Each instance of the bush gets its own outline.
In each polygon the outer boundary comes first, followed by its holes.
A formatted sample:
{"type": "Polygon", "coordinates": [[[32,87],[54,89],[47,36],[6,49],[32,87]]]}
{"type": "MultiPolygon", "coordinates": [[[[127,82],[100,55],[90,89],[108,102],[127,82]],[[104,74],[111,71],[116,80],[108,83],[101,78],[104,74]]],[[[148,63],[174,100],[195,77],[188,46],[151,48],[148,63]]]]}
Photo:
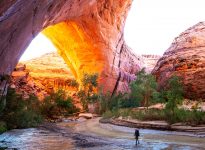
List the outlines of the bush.
{"type": "Polygon", "coordinates": [[[196,125],[205,124],[205,112],[195,110],[191,111],[190,110],[178,109],[176,108],[174,117],[169,114],[171,113],[167,113],[167,110],[148,109],[149,110],[134,110],[127,108],[129,109],[115,109],[106,111],[102,116],[106,119],[111,118],[116,118],[120,116],[124,117],[125,118],[129,116],[134,119],[142,120],[143,121],[162,120],[166,121],[171,124],[176,123],[183,123],[186,125],[196,125]]]}
{"type": "Polygon", "coordinates": [[[107,111],[118,110],[116,109],[123,108],[128,108],[137,106],[137,104],[135,100],[129,98],[129,95],[126,93],[121,93],[113,94],[111,97],[111,93],[107,92],[109,93],[104,94],[101,92],[99,92],[98,95],[99,95],[98,98],[100,106],[100,109],[99,113],[101,114],[107,111]]]}
{"type": "Polygon", "coordinates": [[[168,81],[168,87],[166,91],[166,96],[168,101],[166,107],[166,109],[169,109],[173,114],[174,112],[174,111],[178,104],[181,104],[183,100],[183,90],[181,82],[181,79],[180,78],[176,76],[172,76],[168,81]]]}
{"type": "Polygon", "coordinates": [[[177,108],[179,104],[181,104],[184,98],[183,97],[183,90],[180,78],[174,75],[168,81],[167,87],[163,91],[164,96],[166,97],[167,101],[165,109],[165,113],[167,117],[167,121],[170,123],[181,122],[179,121],[186,122],[186,120],[184,120],[180,117],[182,116],[185,117],[187,115],[186,112],[182,111],[177,108]]]}
{"type": "Polygon", "coordinates": [[[135,99],[136,103],[141,104],[139,105],[144,106],[148,107],[151,103],[155,102],[158,98],[159,93],[157,91],[157,84],[156,80],[154,76],[150,74],[146,74],[144,69],[141,70],[141,71],[136,74],[137,78],[137,79],[131,82],[130,87],[131,91],[131,95],[132,99],[135,99]]]}
{"type": "Polygon", "coordinates": [[[82,88],[77,94],[80,99],[83,106],[84,111],[85,110],[88,110],[88,103],[96,103],[98,99],[98,95],[96,94],[98,85],[98,74],[96,73],[94,74],[84,74],[82,80],[82,88]]]}
{"type": "Polygon", "coordinates": [[[143,110],[137,111],[131,115],[133,117],[131,118],[142,120],[148,121],[157,120],[166,120],[166,118],[165,114],[163,110],[151,109],[147,110],[143,110]]]}
{"type": "Polygon", "coordinates": [[[1,134],[6,131],[7,131],[7,126],[5,122],[1,121],[0,122],[0,134],[1,134]]]}
{"type": "Polygon", "coordinates": [[[6,122],[8,129],[19,128],[35,127],[41,123],[43,119],[40,113],[40,108],[39,110],[40,105],[39,100],[34,96],[29,96],[29,98],[25,100],[23,99],[21,95],[16,94],[14,89],[9,89],[7,95],[6,99],[7,101],[3,114],[2,119],[6,122]]]}
{"type": "Polygon", "coordinates": [[[125,109],[121,109],[109,111],[107,111],[103,114],[103,118],[110,118],[114,117],[115,118],[121,116],[125,118],[129,116],[133,118],[133,119],[144,120],[142,121],[161,120],[165,120],[166,118],[164,111],[162,110],[151,109],[147,110],[134,110],[127,108],[125,109]]]}
{"type": "Polygon", "coordinates": [[[42,103],[41,104],[41,111],[44,116],[48,118],[53,118],[54,116],[61,115],[67,115],[72,114],[78,111],[79,111],[75,106],[73,103],[73,99],[70,96],[66,95],[65,91],[60,90],[55,93],[51,93],[50,96],[46,97],[42,103]]]}
{"type": "Polygon", "coordinates": [[[8,114],[6,118],[8,128],[10,129],[17,128],[24,128],[35,127],[39,125],[42,121],[42,116],[39,114],[38,114],[32,110],[21,110],[17,111],[11,114],[8,114]]]}
{"type": "Polygon", "coordinates": [[[4,97],[1,97],[0,100],[0,117],[1,115],[1,114],[3,111],[5,107],[5,102],[4,97]]]}
{"type": "Polygon", "coordinates": [[[165,112],[167,117],[166,118],[167,122],[169,122],[171,124],[181,122],[188,125],[194,125],[205,124],[205,112],[195,110],[191,111],[192,110],[187,110],[175,108],[175,115],[171,115],[166,109],[165,112]]]}
{"type": "Polygon", "coordinates": [[[113,117],[114,115],[112,111],[108,110],[109,111],[105,111],[102,116],[104,119],[108,119],[113,117]]]}
{"type": "Polygon", "coordinates": [[[69,86],[77,88],[79,87],[79,83],[74,79],[70,79],[72,80],[68,80],[66,81],[68,85],[69,86]]]}

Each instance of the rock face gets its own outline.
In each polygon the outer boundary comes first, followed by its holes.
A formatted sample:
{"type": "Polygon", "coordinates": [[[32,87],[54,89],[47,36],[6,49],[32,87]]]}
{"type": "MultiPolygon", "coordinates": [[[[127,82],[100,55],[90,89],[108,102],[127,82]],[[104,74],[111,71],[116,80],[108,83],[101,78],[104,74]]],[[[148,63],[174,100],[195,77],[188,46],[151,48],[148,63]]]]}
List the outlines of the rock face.
{"type": "Polygon", "coordinates": [[[205,99],[205,22],[200,22],[179,35],[179,37],[175,38],[174,42],[173,42],[168,50],[164,53],[163,57],[159,60],[152,73],[156,75],[157,79],[161,86],[164,86],[166,80],[170,78],[174,73],[178,76],[182,77],[185,94],[186,97],[192,99],[196,99],[200,98],[205,99]]]}
{"type": "Polygon", "coordinates": [[[69,86],[70,81],[74,79],[74,75],[73,77],[71,70],[68,67],[66,63],[64,61],[56,52],[51,52],[53,53],[48,53],[38,58],[33,59],[26,61],[20,63],[22,63],[26,65],[26,69],[29,73],[30,77],[32,77],[35,82],[40,85],[43,85],[44,90],[45,90],[48,92],[56,91],[60,89],[67,91],[75,91],[78,89],[75,89],[69,86]]]}
{"type": "Polygon", "coordinates": [[[11,88],[15,89],[16,93],[20,94],[22,95],[24,99],[29,98],[29,95],[33,95],[37,96],[40,100],[44,98],[44,97],[48,95],[44,88],[42,88],[43,86],[39,84],[36,84],[34,80],[29,74],[28,70],[26,70],[26,66],[23,64],[18,64],[13,72],[12,72],[10,84],[10,88],[11,88]]]}
{"type": "Polygon", "coordinates": [[[46,96],[52,92],[55,92],[61,89],[65,91],[69,94],[71,95],[75,95],[76,91],[79,90],[75,87],[69,86],[70,80],[71,82],[74,78],[74,77],[62,58],[56,53],[54,51],[53,53],[49,53],[37,58],[23,62],[20,62],[15,68],[15,69],[12,73],[12,79],[10,84],[11,88],[15,88],[17,92],[18,93],[22,94],[25,98],[27,98],[29,94],[33,94],[37,96],[39,99],[43,99],[46,96]]]}
{"type": "Polygon", "coordinates": [[[99,73],[100,77],[99,81],[106,91],[107,90],[113,92],[117,90],[124,91],[128,89],[128,82],[134,78],[134,74],[141,68],[141,62],[140,57],[135,56],[125,44],[123,34],[125,21],[127,14],[133,0],[54,0],[50,1],[34,0],[14,0],[6,1],[4,0],[0,2],[0,62],[0,74],[10,74],[13,70],[25,49],[34,37],[41,31],[52,41],[57,48],[59,53],[69,66],[76,79],[80,81],[82,77],[83,73],[99,73]]]}
{"type": "Polygon", "coordinates": [[[144,63],[145,70],[147,73],[151,73],[153,69],[157,63],[158,61],[162,56],[158,55],[150,55],[152,54],[149,55],[145,54],[147,55],[142,55],[142,56],[144,63]]]}

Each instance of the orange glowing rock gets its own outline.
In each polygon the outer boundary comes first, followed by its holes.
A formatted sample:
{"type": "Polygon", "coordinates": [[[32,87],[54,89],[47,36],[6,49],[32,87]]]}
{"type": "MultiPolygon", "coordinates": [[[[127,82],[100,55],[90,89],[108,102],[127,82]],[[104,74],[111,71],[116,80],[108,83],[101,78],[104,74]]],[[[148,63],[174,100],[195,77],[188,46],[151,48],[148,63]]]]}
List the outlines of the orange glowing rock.
{"type": "Polygon", "coordinates": [[[80,80],[83,76],[84,73],[90,73],[88,74],[96,73],[101,74],[102,71],[106,62],[105,58],[104,58],[103,54],[98,47],[95,47],[91,40],[77,24],[73,22],[63,22],[56,25],[47,28],[42,32],[51,40],[58,50],[58,52],[63,58],[71,70],[76,79],[80,81],[80,80]]]}
{"type": "Polygon", "coordinates": [[[57,1],[41,1],[29,2],[25,0],[21,0],[20,6],[18,1],[12,2],[8,1],[7,3],[0,5],[0,14],[2,14],[0,21],[0,58],[1,62],[0,69],[0,74],[10,74],[13,70],[23,52],[34,37],[41,31],[52,41],[57,48],[59,53],[63,58],[70,68],[76,79],[79,81],[84,73],[99,73],[100,78],[99,79],[100,84],[106,91],[110,91],[113,93],[116,91],[128,91],[128,83],[135,78],[135,73],[141,69],[142,65],[141,58],[132,53],[131,49],[129,49],[124,40],[124,28],[125,22],[132,0],[83,0],[79,1],[75,0],[57,1]]]}

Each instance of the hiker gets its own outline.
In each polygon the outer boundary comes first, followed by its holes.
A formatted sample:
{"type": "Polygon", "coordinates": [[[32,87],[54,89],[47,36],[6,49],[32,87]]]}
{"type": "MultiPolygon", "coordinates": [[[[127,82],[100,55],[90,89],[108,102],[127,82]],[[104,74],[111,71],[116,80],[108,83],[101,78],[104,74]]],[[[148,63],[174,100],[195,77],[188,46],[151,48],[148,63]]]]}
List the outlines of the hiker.
{"type": "Polygon", "coordinates": [[[137,130],[136,128],[135,133],[134,135],[136,140],[136,145],[140,144],[139,143],[139,139],[138,139],[140,135],[139,132],[138,128],[137,130]]]}

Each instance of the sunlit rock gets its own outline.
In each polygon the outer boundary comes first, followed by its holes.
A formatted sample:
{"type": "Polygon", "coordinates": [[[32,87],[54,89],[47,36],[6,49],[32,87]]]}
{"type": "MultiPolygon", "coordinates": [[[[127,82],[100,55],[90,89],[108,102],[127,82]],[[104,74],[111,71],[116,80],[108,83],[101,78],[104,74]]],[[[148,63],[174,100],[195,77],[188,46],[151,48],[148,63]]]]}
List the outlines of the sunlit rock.
{"type": "Polygon", "coordinates": [[[164,53],[163,57],[159,60],[153,71],[153,72],[157,77],[158,83],[159,81],[161,88],[165,84],[167,79],[168,79],[174,74],[178,76],[182,77],[184,90],[185,90],[185,95],[187,98],[199,100],[197,99],[201,98],[205,99],[205,22],[200,22],[179,35],[173,42],[168,50],[164,53]]]}
{"type": "Polygon", "coordinates": [[[133,0],[97,0],[86,0],[46,1],[40,1],[32,0],[28,1],[24,0],[13,0],[6,3],[3,1],[0,6],[0,55],[0,74],[10,74],[13,70],[23,52],[34,37],[41,31],[52,41],[57,48],[59,53],[64,59],[69,66],[76,79],[80,80],[84,72],[89,73],[97,72],[100,76],[99,81],[104,90],[113,92],[116,91],[124,91],[128,90],[128,82],[135,78],[135,74],[141,67],[141,58],[134,55],[124,42],[124,35],[123,35],[126,16],[133,0]]]}
{"type": "Polygon", "coordinates": [[[142,56],[144,63],[145,70],[147,73],[151,73],[151,72],[155,66],[158,61],[162,56],[158,55],[153,55],[143,54],[142,56]]]}
{"type": "Polygon", "coordinates": [[[75,96],[78,89],[77,87],[73,87],[69,85],[70,81],[72,81],[74,78],[70,70],[63,60],[56,52],[51,52],[53,53],[48,53],[43,55],[43,56],[26,61],[21,62],[17,65],[12,73],[12,79],[11,77],[10,87],[15,89],[17,93],[21,94],[24,97],[28,97],[28,95],[33,94],[39,98],[41,101],[46,96],[53,92],[57,92],[59,90],[63,90],[65,91],[75,99],[75,102],[77,102],[75,96]]]}
{"type": "Polygon", "coordinates": [[[93,114],[89,113],[80,113],[79,116],[80,117],[88,119],[92,119],[93,118],[93,114]]]}

